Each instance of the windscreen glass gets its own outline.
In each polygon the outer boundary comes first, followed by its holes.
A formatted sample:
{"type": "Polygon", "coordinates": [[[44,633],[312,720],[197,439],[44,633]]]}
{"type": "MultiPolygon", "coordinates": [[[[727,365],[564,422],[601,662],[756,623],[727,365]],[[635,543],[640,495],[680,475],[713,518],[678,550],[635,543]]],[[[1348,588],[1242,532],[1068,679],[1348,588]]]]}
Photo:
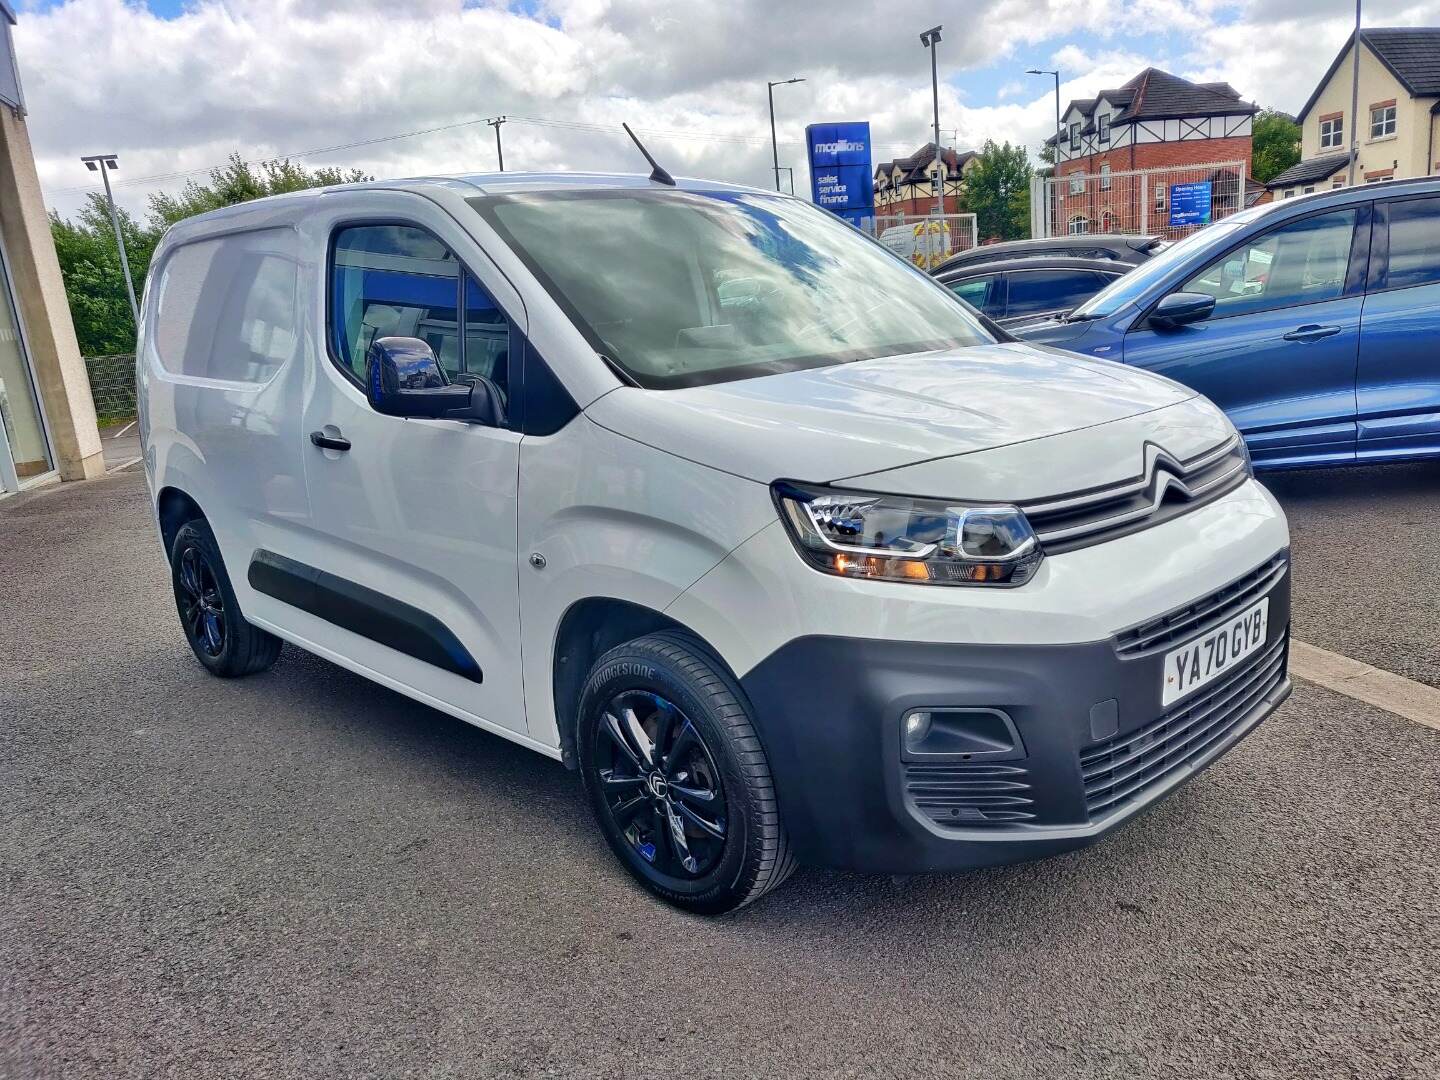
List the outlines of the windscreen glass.
{"type": "Polygon", "coordinates": [[[949,292],[831,215],[795,200],[744,193],[621,190],[503,195],[475,199],[470,202],[529,267],[597,349],[641,386],[654,389],[684,387],[892,355],[992,342],[994,338],[949,292]]]}

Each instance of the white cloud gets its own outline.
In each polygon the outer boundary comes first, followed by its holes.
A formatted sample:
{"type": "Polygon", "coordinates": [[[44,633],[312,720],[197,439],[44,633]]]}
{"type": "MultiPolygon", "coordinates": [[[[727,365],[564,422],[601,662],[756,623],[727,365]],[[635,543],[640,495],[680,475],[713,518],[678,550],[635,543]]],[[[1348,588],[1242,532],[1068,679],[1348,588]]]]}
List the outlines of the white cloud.
{"type": "MultiPolygon", "coordinates": [[[[92,180],[77,161],[82,153],[119,152],[125,179],[213,166],[235,149],[251,160],[505,113],[506,163],[513,168],[643,168],[619,127],[621,119],[647,131],[650,148],[674,171],[766,185],[771,183],[765,81],[803,74],[808,82],[775,88],[782,163],[795,165],[797,190],[807,186],[800,143],[806,121],[869,119],[879,160],[910,151],[930,139],[930,85],[917,32],[939,19],[932,0],[896,0],[882,11],[860,0],[738,0],[689,4],[663,0],[539,0],[539,18],[527,18],[499,2],[479,5],[453,0],[196,0],[177,19],[158,20],[134,0],[72,0],[41,11],[22,11],[16,37],[42,182],[53,205],[71,212],[92,180]],[[528,124],[527,116],[604,127],[605,131],[528,124]]],[[[949,22],[941,48],[942,75],[1051,56],[1062,68],[1066,99],[1122,83],[1151,62],[1190,76],[1230,80],[1245,96],[1291,109],[1298,108],[1348,32],[1346,0],[979,0],[949,22]]],[[[1044,79],[1015,79],[986,101],[941,84],[942,128],[967,146],[992,138],[1038,146],[1053,128],[1053,98],[1044,79]]],[[[353,164],[379,176],[492,169],[493,131],[475,125],[303,159],[306,164],[353,164]]],[[[1370,0],[1368,24],[1440,22],[1440,0],[1370,0]]],[[[138,211],[155,183],[120,186],[121,200],[138,211]]]]}

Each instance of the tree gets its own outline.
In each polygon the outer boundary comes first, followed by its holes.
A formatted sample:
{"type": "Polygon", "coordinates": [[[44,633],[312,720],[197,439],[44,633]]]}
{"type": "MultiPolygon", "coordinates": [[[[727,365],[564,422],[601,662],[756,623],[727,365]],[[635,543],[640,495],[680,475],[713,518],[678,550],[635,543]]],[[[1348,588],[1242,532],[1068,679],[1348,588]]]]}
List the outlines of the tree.
{"type": "Polygon", "coordinates": [[[1004,240],[1025,238],[1029,235],[1030,215],[1030,186],[1032,171],[1024,145],[998,144],[988,139],[962,181],[961,203],[963,210],[976,215],[978,236],[982,241],[996,238],[1004,240]]]}
{"type": "MultiPolygon", "coordinates": [[[[82,355],[89,356],[131,352],[134,348],[135,332],[107,204],[101,194],[93,191],[72,220],[66,220],[51,212],[51,228],[82,355]]],[[[141,223],[121,207],[118,212],[137,297],[141,292],[155,248],[168,227],[188,216],[266,196],[314,187],[373,179],[359,170],[332,168],[308,170],[287,160],[263,162],[254,167],[233,153],[225,166],[212,170],[206,182],[188,181],[178,194],[158,193],[151,196],[145,222],[141,223]]]]}
{"type": "Polygon", "coordinates": [[[1262,183],[1266,183],[1301,160],[1301,129],[1289,115],[1267,108],[1254,117],[1252,129],[1252,160],[1251,171],[1254,178],[1262,183]]]}

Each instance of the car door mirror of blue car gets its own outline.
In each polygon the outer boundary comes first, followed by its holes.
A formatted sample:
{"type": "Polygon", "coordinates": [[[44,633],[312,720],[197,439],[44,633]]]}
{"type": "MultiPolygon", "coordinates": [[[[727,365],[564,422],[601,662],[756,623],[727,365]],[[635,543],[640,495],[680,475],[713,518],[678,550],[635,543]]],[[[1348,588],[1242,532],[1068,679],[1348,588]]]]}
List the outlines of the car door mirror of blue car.
{"type": "Polygon", "coordinates": [[[1207,294],[1184,292],[1176,292],[1164,297],[1151,312],[1148,320],[1150,325],[1158,329],[1172,329],[1206,319],[1213,313],[1216,303],[1215,297],[1207,294]]]}
{"type": "Polygon", "coordinates": [[[504,398],[493,380],[479,375],[466,375],[463,381],[452,381],[445,373],[428,342],[414,337],[390,336],[376,339],[367,350],[365,388],[368,401],[377,412],[398,417],[452,419],[494,426],[504,423],[504,398]]]}

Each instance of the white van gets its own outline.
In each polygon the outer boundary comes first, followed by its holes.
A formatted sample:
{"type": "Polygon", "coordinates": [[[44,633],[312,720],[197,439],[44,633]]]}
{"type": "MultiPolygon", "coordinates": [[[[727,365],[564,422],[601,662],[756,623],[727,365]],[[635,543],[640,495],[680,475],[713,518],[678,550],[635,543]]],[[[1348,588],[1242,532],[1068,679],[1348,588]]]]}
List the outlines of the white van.
{"type": "Polygon", "coordinates": [[[604,836],[628,871],[660,897],[696,912],[729,911],[779,884],[798,862],[891,873],[961,869],[1046,855],[1088,844],[1153,803],[1235,744],[1288,695],[1289,543],[1283,512],[1252,476],[1243,443],[1221,411],[1186,389],[1144,371],[996,338],[943,287],[836,218],[792,197],[719,184],[616,176],[511,174],[377,183],[286,195],[202,215],[173,227],[157,251],[146,293],[138,359],[145,465],[182,623],[196,658],[216,676],[249,675],[273,664],[283,640],[579,771],[604,836]]]}

